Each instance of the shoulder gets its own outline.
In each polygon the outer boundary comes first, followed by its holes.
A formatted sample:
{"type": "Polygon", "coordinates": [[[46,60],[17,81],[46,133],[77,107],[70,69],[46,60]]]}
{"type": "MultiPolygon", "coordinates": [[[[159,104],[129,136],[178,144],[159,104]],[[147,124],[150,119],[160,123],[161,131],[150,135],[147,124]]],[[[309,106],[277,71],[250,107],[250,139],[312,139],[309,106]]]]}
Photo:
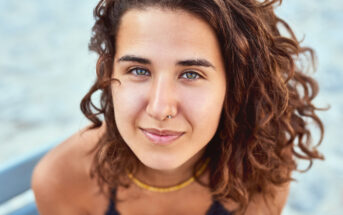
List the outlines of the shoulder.
{"type": "Polygon", "coordinates": [[[246,215],[259,215],[257,214],[266,215],[280,215],[287,202],[290,186],[290,182],[287,183],[283,185],[279,186],[274,185],[270,188],[274,190],[274,196],[265,196],[261,194],[256,194],[252,199],[248,206],[247,210],[246,215]]]}
{"type": "MultiPolygon", "coordinates": [[[[251,200],[248,204],[247,210],[244,215],[279,215],[281,214],[283,209],[287,202],[287,200],[289,193],[290,184],[289,182],[285,184],[280,186],[271,186],[271,189],[275,190],[274,191],[274,197],[270,196],[265,196],[261,194],[257,194],[253,196],[251,200]]],[[[234,211],[238,209],[239,205],[235,202],[231,200],[222,203],[225,208],[229,211],[234,211]]]]}
{"type": "Polygon", "coordinates": [[[99,128],[93,129],[85,128],[76,133],[45,155],[37,165],[34,170],[32,180],[32,187],[40,214],[83,214],[84,206],[84,198],[86,198],[86,192],[89,192],[89,187],[95,184],[93,180],[89,176],[89,171],[92,160],[92,154],[89,153],[98,141],[104,131],[104,125],[99,128]]]}

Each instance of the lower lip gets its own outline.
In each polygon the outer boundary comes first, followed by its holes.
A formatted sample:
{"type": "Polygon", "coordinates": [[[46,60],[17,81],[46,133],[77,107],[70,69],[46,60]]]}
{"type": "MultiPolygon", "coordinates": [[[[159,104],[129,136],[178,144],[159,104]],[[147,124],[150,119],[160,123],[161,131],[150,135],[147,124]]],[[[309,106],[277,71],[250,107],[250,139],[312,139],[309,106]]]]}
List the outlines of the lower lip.
{"type": "Polygon", "coordinates": [[[182,136],[184,134],[176,135],[170,135],[164,136],[158,135],[148,132],[144,130],[142,130],[142,131],[147,138],[152,142],[155,144],[160,145],[166,145],[170,144],[175,140],[182,136]]]}

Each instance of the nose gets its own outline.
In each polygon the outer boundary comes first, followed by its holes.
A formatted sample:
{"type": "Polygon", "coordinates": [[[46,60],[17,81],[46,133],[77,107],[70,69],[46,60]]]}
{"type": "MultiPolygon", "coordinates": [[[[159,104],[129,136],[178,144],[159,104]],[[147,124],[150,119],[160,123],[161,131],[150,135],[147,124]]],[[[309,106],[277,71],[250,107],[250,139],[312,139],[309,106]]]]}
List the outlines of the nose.
{"type": "Polygon", "coordinates": [[[166,119],[168,115],[175,116],[176,116],[177,112],[177,100],[175,91],[174,86],[172,81],[168,80],[168,77],[160,77],[157,79],[153,80],[148,97],[148,103],[146,107],[146,111],[148,115],[160,121],[162,121],[166,119]]]}

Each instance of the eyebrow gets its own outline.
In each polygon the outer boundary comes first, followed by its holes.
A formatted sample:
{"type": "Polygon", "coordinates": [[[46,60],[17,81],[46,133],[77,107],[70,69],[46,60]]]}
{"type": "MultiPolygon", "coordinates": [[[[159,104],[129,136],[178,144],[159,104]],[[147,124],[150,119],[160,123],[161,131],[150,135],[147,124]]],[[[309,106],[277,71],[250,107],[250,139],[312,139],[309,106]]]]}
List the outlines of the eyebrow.
{"type": "MultiPolygon", "coordinates": [[[[214,69],[214,70],[216,69],[214,65],[207,60],[205,59],[187,59],[185,60],[181,60],[176,63],[176,65],[185,66],[195,66],[210,67],[214,69]]],[[[150,65],[151,63],[152,62],[148,59],[133,55],[127,55],[123,56],[117,60],[118,64],[120,62],[135,62],[147,65],[150,65]]]]}

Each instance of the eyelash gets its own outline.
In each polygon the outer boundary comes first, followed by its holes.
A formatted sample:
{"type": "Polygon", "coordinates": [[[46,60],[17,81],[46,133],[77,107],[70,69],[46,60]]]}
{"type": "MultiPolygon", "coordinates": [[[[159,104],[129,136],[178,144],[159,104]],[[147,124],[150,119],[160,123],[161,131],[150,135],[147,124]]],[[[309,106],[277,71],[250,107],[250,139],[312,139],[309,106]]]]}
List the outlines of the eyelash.
{"type": "MultiPolygon", "coordinates": [[[[182,73],[181,77],[182,76],[186,74],[190,74],[198,76],[196,77],[198,78],[185,78],[185,79],[193,81],[194,80],[200,79],[203,78],[199,73],[192,71],[189,71],[182,73]]],[[[134,68],[133,68],[128,71],[128,73],[133,74],[133,72],[133,71],[138,70],[142,70],[148,72],[148,70],[138,67],[134,68]]],[[[134,74],[136,76],[142,76],[140,75],[134,74]]],[[[145,75],[141,75],[143,76],[145,76],[145,75]]]]}

